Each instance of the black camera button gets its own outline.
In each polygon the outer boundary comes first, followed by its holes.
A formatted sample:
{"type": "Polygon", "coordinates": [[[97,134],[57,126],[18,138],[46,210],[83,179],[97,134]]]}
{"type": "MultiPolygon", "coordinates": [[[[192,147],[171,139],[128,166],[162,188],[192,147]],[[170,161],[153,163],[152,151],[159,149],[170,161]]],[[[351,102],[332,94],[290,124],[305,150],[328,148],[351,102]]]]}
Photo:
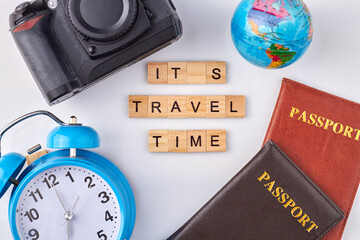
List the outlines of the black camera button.
{"type": "Polygon", "coordinates": [[[95,54],[96,52],[96,47],[95,46],[91,46],[90,48],[89,46],[88,52],[91,54],[95,54]]]}
{"type": "Polygon", "coordinates": [[[30,2],[24,2],[20,4],[15,8],[15,12],[17,13],[20,13],[24,11],[30,6],[30,2]]]}
{"type": "Polygon", "coordinates": [[[147,16],[151,19],[155,18],[154,17],[154,16],[151,11],[147,8],[145,7],[144,9],[147,16]]]}

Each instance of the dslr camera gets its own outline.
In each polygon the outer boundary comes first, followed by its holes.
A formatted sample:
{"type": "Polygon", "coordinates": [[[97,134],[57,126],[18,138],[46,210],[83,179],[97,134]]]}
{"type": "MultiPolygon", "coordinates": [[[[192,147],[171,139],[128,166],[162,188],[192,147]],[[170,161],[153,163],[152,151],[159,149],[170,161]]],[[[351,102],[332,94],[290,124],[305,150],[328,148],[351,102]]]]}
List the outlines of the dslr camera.
{"type": "Polygon", "coordinates": [[[159,50],[169,45],[181,37],[182,33],[182,25],[171,0],[33,0],[35,1],[21,3],[10,16],[10,30],[18,48],[21,53],[37,84],[49,105],[54,105],[76,94],[117,70],[123,69],[159,50]]]}

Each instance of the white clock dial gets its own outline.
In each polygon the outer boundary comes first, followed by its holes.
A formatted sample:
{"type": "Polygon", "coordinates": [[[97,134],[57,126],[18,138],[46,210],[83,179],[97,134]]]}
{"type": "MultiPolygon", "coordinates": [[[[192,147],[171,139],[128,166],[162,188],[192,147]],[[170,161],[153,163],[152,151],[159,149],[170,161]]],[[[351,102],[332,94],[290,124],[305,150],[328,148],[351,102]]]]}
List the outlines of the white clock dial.
{"type": "Polygon", "coordinates": [[[85,168],[73,166],[58,166],[42,172],[33,178],[27,185],[21,194],[16,209],[16,218],[17,230],[22,240],[82,240],[86,239],[91,240],[108,240],[117,239],[121,226],[121,214],[119,202],[113,190],[105,180],[97,174],[85,168]]]}

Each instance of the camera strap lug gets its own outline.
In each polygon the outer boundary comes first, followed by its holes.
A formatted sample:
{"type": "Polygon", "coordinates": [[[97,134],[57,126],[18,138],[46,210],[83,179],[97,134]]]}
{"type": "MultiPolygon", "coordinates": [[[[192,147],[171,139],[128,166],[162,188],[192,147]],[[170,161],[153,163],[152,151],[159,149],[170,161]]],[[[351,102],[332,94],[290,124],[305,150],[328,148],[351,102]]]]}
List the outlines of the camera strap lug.
{"type": "Polygon", "coordinates": [[[45,2],[48,7],[49,8],[53,10],[58,6],[58,0],[45,0],[45,2]]]}

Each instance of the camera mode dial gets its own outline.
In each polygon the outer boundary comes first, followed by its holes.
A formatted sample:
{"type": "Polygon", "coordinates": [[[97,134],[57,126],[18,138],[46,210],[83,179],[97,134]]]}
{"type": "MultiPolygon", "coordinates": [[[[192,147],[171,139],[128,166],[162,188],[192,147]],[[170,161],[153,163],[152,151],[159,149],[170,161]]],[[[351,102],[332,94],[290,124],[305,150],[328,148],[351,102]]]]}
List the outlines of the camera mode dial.
{"type": "Polygon", "coordinates": [[[17,13],[20,13],[24,11],[30,6],[30,2],[24,2],[20,4],[15,8],[15,12],[17,13]]]}
{"type": "Polygon", "coordinates": [[[77,31],[87,38],[97,41],[110,41],[115,40],[123,36],[131,29],[135,22],[138,14],[138,5],[137,0],[69,0],[68,5],[68,15],[73,25],[77,31]]]}

